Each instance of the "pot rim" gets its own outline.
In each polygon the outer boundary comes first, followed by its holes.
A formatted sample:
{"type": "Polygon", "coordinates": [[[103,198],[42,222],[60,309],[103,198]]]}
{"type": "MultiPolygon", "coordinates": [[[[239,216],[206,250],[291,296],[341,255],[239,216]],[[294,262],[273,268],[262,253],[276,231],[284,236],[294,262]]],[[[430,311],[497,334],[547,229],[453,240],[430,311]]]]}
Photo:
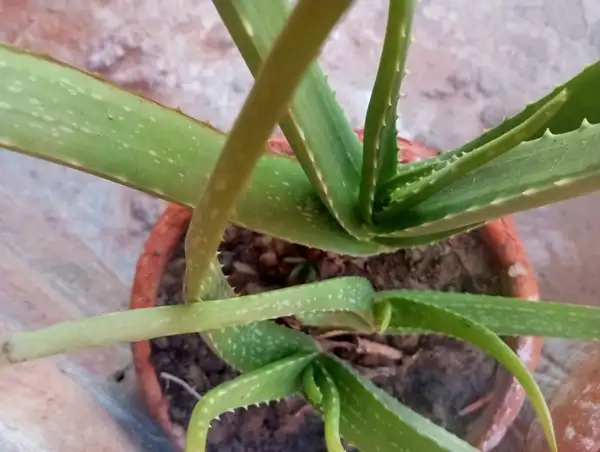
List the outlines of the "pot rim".
{"type": "MultiPolygon", "coordinates": [[[[180,239],[187,229],[191,216],[191,209],[170,203],[152,229],[137,263],[130,300],[130,309],[155,307],[159,286],[166,268],[180,239]]],[[[516,227],[511,217],[502,217],[479,228],[485,241],[495,255],[499,269],[504,273],[504,295],[520,298],[526,301],[539,301],[538,287],[530,261],[523,247],[516,227]]],[[[487,405],[467,436],[467,440],[483,451],[490,451],[499,443],[515,420],[527,396],[515,377],[497,378],[494,390],[495,395],[487,405]]],[[[186,431],[170,420],[168,399],[163,393],[153,365],[150,362],[150,340],[132,343],[133,361],[143,398],[150,412],[179,449],[184,451],[186,431]]],[[[509,339],[509,343],[531,372],[538,366],[544,340],[536,337],[522,336],[509,339]]],[[[419,144],[400,138],[401,152],[399,161],[408,162],[433,156],[438,153],[419,144]]],[[[274,152],[288,153],[285,140],[281,138],[274,138],[269,143],[274,152]]],[[[357,135],[362,139],[362,131],[358,130],[357,135]]]]}

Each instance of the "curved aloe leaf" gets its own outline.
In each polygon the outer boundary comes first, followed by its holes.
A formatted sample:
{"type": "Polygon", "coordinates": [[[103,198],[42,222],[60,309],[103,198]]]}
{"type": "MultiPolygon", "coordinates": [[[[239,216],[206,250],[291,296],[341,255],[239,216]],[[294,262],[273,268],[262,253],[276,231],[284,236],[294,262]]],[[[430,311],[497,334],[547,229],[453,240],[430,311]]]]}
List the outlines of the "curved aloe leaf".
{"type": "MultiPolygon", "coordinates": [[[[400,290],[398,291],[380,292],[375,295],[376,300],[389,300],[392,306],[403,303],[404,299],[426,303],[450,310],[456,313],[469,318],[497,334],[504,336],[512,336],[516,335],[561,338],[575,340],[600,340],[600,308],[545,301],[535,302],[526,302],[522,299],[496,296],[426,291],[414,291],[400,290]]],[[[393,309],[388,332],[408,332],[405,328],[400,327],[402,320],[400,311],[393,309]]],[[[411,332],[426,331],[409,328],[411,332]]]]}
{"type": "MultiPolygon", "coordinates": [[[[280,126],[297,158],[322,200],[338,223],[351,234],[357,237],[366,238],[366,232],[362,227],[354,210],[359,182],[360,154],[360,144],[319,67],[315,62],[308,71],[290,105],[288,114],[280,120],[280,126]]],[[[283,0],[246,0],[224,1],[214,0],[215,5],[251,72],[256,77],[261,69],[261,65],[286,18],[288,9],[283,0]]]]}
{"type": "Polygon", "coordinates": [[[339,392],[333,379],[324,367],[318,366],[318,373],[317,382],[323,396],[320,408],[324,420],[325,428],[325,436],[328,452],[345,452],[345,448],[342,444],[340,434],[340,428],[341,404],[339,392]]]}
{"type": "Polygon", "coordinates": [[[498,336],[487,328],[466,317],[444,308],[426,303],[406,299],[393,304],[395,327],[423,329],[452,336],[466,341],[475,345],[496,359],[514,375],[524,388],[531,401],[544,430],[547,439],[553,451],[557,452],[556,440],[550,412],[542,393],[533,376],[510,347],[498,336]]]}
{"type": "Polygon", "coordinates": [[[558,86],[544,97],[529,105],[522,111],[481,135],[455,150],[445,155],[448,159],[456,152],[468,152],[481,146],[501,136],[525,121],[534,114],[561,91],[568,90],[570,96],[559,111],[530,135],[527,139],[531,140],[542,137],[547,129],[556,134],[560,134],[576,130],[585,119],[592,123],[600,123],[600,105],[597,100],[600,93],[600,60],[586,68],[576,76],[565,83],[558,86]]]}
{"type": "Polygon", "coordinates": [[[435,193],[450,185],[457,180],[487,163],[510,151],[527,138],[558,111],[568,98],[567,91],[562,91],[551,99],[534,114],[518,126],[494,140],[487,143],[479,148],[466,152],[460,152],[434,166],[429,174],[412,183],[407,184],[393,192],[390,204],[378,217],[381,222],[389,221],[400,216],[407,209],[423,201],[435,193]]]}
{"type": "Polygon", "coordinates": [[[230,217],[241,194],[250,182],[252,173],[263,152],[263,147],[287,106],[308,67],[317,56],[329,33],[350,5],[351,0],[331,0],[324,4],[319,0],[300,0],[274,43],[261,67],[260,73],[229,134],[217,163],[196,204],[187,235],[186,246],[186,274],[187,300],[194,300],[202,291],[203,280],[211,261],[219,246],[230,217]],[[305,33],[309,25],[312,33],[305,33]]]}
{"type": "MultiPolygon", "coordinates": [[[[275,291],[252,295],[262,308],[261,315],[269,314],[264,318],[275,318],[294,314],[302,318],[303,314],[318,316],[318,311],[324,314],[339,316],[357,329],[372,330],[373,321],[372,312],[373,289],[369,282],[360,278],[338,278],[330,281],[337,282],[328,288],[322,285],[326,281],[283,289],[285,294],[276,301],[274,297],[267,300],[263,297],[275,291]],[[277,309],[281,309],[276,313],[273,308],[277,309]]],[[[248,325],[209,331],[204,335],[218,352],[221,357],[234,367],[242,371],[249,371],[257,369],[269,363],[302,350],[315,350],[319,348],[317,342],[309,336],[302,333],[271,322],[261,322],[248,325]]],[[[244,312],[242,307],[242,315],[247,316],[250,312],[244,312]]],[[[222,306],[230,307],[223,302],[222,306]]]]}
{"type": "Polygon", "coordinates": [[[315,377],[315,370],[313,365],[307,366],[303,373],[302,378],[302,385],[303,391],[308,402],[314,406],[319,407],[323,400],[323,394],[320,389],[316,382],[315,377]]]}
{"type": "Polygon", "coordinates": [[[486,223],[483,222],[473,224],[469,224],[453,229],[444,230],[430,234],[418,235],[404,237],[400,236],[384,236],[375,238],[374,242],[397,249],[406,248],[417,246],[425,245],[447,239],[460,234],[469,232],[482,226],[486,223]]]}
{"type": "Polygon", "coordinates": [[[365,380],[353,369],[337,358],[329,355],[323,355],[318,358],[318,363],[324,367],[331,376],[339,392],[341,409],[340,428],[343,438],[363,452],[396,452],[402,450],[423,450],[429,452],[476,452],[475,448],[403,405],[369,381],[365,380]]]}
{"type": "Polygon", "coordinates": [[[204,452],[206,448],[206,442],[211,422],[221,414],[234,409],[279,399],[298,393],[302,388],[301,378],[302,372],[307,365],[315,359],[316,354],[299,354],[270,364],[253,372],[246,373],[231,381],[222,384],[211,390],[203,396],[194,408],[187,432],[187,440],[186,451],[191,452],[204,452]]]}
{"type": "Polygon", "coordinates": [[[439,233],[479,222],[485,222],[498,217],[572,198],[600,189],[600,125],[585,123],[578,130],[560,135],[547,134],[539,139],[522,143],[511,151],[473,171],[421,203],[405,211],[398,218],[381,225],[389,231],[396,230],[395,236],[419,236],[439,233]]]}
{"type": "Polygon", "coordinates": [[[366,115],[364,132],[362,173],[359,197],[359,205],[364,222],[371,223],[376,190],[380,184],[396,175],[398,149],[396,125],[397,115],[397,107],[401,83],[404,73],[404,68],[409,46],[414,5],[412,0],[389,1],[387,25],[379,67],[366,115]]]}
{"type": "Polygon", "coordinates": [[[379,331],[380,334],[384,334],[387,330],[389,328],[393,313],[393,309],[391,303],[385,300],[378,302],[374,307],[374,312],[379,331]]]}
{"type": "MultiPolygon", "coordinates": [[[[193,206],[206,184],[225,141],[224,134],[185,115],[128,92],[92,75],[46,57],[15,48],[5,44],[0,45],[0,146],[89,173],[179,204],[193,206]]],[[[384,246],[357,240],[345,232],[326,209],[297,162],[287,157],[264,156],[259,162],[246,192],[240,199],[230,221],[240,226],[305,245],[352,255],[370,255],[389,249],[384,246]]]]}

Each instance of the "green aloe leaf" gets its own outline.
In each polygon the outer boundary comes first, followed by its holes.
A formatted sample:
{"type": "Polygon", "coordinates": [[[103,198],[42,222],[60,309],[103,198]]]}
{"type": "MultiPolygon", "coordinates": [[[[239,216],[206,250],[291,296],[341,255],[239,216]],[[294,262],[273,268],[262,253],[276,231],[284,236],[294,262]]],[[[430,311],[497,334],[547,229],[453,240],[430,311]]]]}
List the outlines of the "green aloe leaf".
{"type": "Polygon", "coordinates": [[[304,394],[309,403],[310,403],[314,406],[319,407],[323,400],[323,394],[320,389],[316,382],[315,377],[315,368],[311,365],[306,368],[303,373],[302,378],[302,385],[304,394]]]}
{"type": "MultiPolygon", "coordinates": [[[[344,324],[368,331],[372,330],[373,320],[372,312],[374,291],[367,279],[351,278],[341,278],[252,295],[241,298],[242,302],[235,307],[230,304],[234,300],[219,301],[216,310],[221,309],[222,321],[227,317],[241,315],[245,322],[255,315],[272,319],[295,314],[301,318],[304,314],[318,317],[319,313],[326,315],[328,319],[338,316],[345,320],[344,324]]],[[[241,371],[249,371],[258,369],[269,363],[301,351],[319,350],[319,345],[312,337],[298,331],[266,321],[257,323],[218,329],[202,334],[229,364],[241,371]]],[[[195,303],[199,305],[206,303],[195,303]]]]}
{"type": "MultiPolygon", "coordinates": [[[[280,126],[297,158],[324,204],[339,224],[353,236],[365,238],[366,234],[354,209],[359,184],[360,144],[317,63],[314,63],[308,71],[290,105],[288,114],[281,119],[280,126]]],[[[251,72],[256,77],[259,73],[263,61],[271,47],[288,14],[288,8],[284,0],[246,0],[224,1],[214,0],[215,5],[251,72]]]]}
{"type": "Polygon", "coordinates": [[[253,86],[228,136],[215,167],[195,206],[186,240],[186,271],[185,280],[187,301],[194,300],[203,290],[204,277],[217,250],[238,200],[249,184],[254,169],[263,153],[264,146],[303,78],[305,72],[318,55],[328,35],[350,5],[352,0],[331,0],[324,4],[319,0],[300,0],[278,35],[264,62],[253,86]],[[305,33],[308,26],[312,29],[310,34],[305,33]]]}
{"type": "MultiPolygon", "coordinates": [[[[497,360],[513,374],[524,388],[531,401],[544,430],[547,439],[553,451],[557,451],[556,439],[549,410],[542,393],[533,376],[510,347],[497,335],[489,329],[467,317],[445,308],[419,301],[405,299],[401,302],[393,303],[392,307],[394,311],[393,317],[394,327],[423,329],[452,336],[473,344],[478,347],[497,360]]],[[[384,302],[390,302],[387,298],[384,302]]]]}
{"type": "MultiPolygon", "coordinates": [[[[380,292],[376,294],[376,300],[390,300],[392,306],[403,303],[404,299],[426,303],[450,310],[456,313],[469,318],[497,334],[504,336],[522,335],[527,336],[550,337],[578,340],[600,340],[600,308],[545,301],[529,302],[516,298],[484,295],[449,293],[433,291],[412,291],[400,290],[398,291],[380,292]]],[[[400,310],[393,309],[388,332],[406,332],[407,330],[400,326],[402,322],[400,310]]],[[[424,332],[429,330],[417,330],[413,327],[409,330],[424,332]]]]}
{"type": "Polygon", "coordinates": [[[477,148],[501,136],[525,121],[534,114],[551,99],[564,90],[568,90],[569,96],[566,102],[556,114],[550,118],[529,136],[528,140],[540,138],[548,129],[555,134],[560,134],[576,130],[585,119],[595,124],[600,122],[600,105],[597,101],[600,91],[600,60],[586,68],[576,76],[565,83],[558,86],[544,97],[528,105],[524,110],[499,124],[482,135],[472,140],[451,153],[445,154],[448,158],[457,152],[467,152],[477,148]]]}
{"type": "Polygon", "coordinates": [[[246,373],[231,381],[222,384],[206,393],[197,404],[193,411],[188,428],[186,451],[191,452],[204,452],[211,422],[222,413],[238,408],[281,399],[298,393],[302,390],[301,376],[303,371],[315,358],[316,354],[299,354],[267,365],[253,372],[246,373]]]}
{"type": "Polygon", "coordinates": [[[369,381],[364,379],[353,369],[338,358],[328,355],[318,357],[318,363],[324,367],[331,376],[339,392],[341,409],[340,428],[343,438],[362,452],[396,452],[401,450],[414,451],[423,450],[429,452],[476,452],[475,448],[400,403],[369,381]]]}
{"type": "Polygon", "coordinates": [[[317,383],[323,396],[319,407],[324,420],[325,428],[325,436],[328,452],[345,452],[345,448],[342,444],[340,433],[341,402],[339,392],[333,379],[326,369],[318,365],[318,372],[317,383]]]}
{"type": "Polygon", "coordinates": [[[407,184],[393,192],[389,207],[378,216],[379,220],[383,222],[392,220],[399,216],[409,208],[425,200],[435,193],[450,185],[457,180],[487,163],[514,149],[517,145],[529,138],[532,132],[536,130],[558,111],[568,98],[567,91],[562,91],[551,99],[534,114],[515,128],[480,147],[467,152],[460,152],[432,167],[429,174],[412,183],[407,184]]]}
{"type": "Polygon", "coordinates": [[[421,203],[404,211],[401,216],[380,225],[395,236],[420,236],[440,233],[517,212],[576,197],[600,189],[600,125],[585,123],[578,130],[560,135],[546,134],[537,140],[524,142],[511,151],[473,171],[421,203]]]}
{"type": "Polygon", "coordinates": [[[362,173],[359,197],[359,205],[364,222],[371,223],[376,190],[380,184],[396,175],[398,149],[396,125],[397,115],[397,107],[400,91],[401,82],[404,76],[404,68],[411,37],[411,30],[414,4],[412,0],[389,1],[387,24],[381,57],[377,74],[366,115],[363,144],[363,156],[362,173]]]}
{"type": "MultiPolygon", "coordinates": [[[[0,43],[0,146],[89,173],[182,205],[194,206],[215,166],[225,139],[224,134],[183,114],[128,92],[99,78],[44,56],[38,55],[0,43]]],[[[292,159],[286,157],[265,156],[259,162],[246,193],[240,199],[230,221],[237,225],[308,246],[354,255],[370,255],[386,250],[385,246],[357,240],[345,232],[325,208],[299,165],[292,159]]]]}

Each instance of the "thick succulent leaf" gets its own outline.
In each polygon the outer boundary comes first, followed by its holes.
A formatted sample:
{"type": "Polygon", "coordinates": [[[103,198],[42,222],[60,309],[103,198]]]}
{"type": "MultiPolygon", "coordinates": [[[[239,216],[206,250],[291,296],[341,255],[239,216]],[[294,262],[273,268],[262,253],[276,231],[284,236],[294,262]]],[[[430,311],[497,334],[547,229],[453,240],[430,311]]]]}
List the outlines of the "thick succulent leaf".
{"type": "MultiPolygon", "coordinates": [[[[318,65],[314,63],[306,74],[294,97],[287,115],[281,119],[280,126],[298,160],[324,203],[340,225],[351,234],[361,238],[367,236],[354,209],[359,185],[360,144],[318,65]]],[[[261,69],[261,65],[288,14],[288,8],[283,0],[246,0],[224,1],[214,0],[215,5],[251,72],[256,77],[261,69]]]]}
{"type": "MultiPolygon", "coordinates": [[[[531,401],[544,430],[547,439],[553,451],[557,451],[556,439],[549,410],[543,395],[533,376],[512,349],[497,335],[489,329],[474,321],[469,317],[458,314],[453,311],[435,305],[413,300],[405,299],[403,301],[392,305],[394,312],[393,316],[395,321],[394,326],[399,327],[422,329],[455,337],[470,343],[480,348],[498,361],[512,373],[522,385],[531,401]]],[[[391,303],[388,298],[384,302],[391,303]]]]}
{"type": "Polygon", "coordinates": [[[362,172],[359,199],[359,206],[364,222],[371,223],[376,190],[378,185],[396,175],[398,149],[396,123],[397,107],[401,83],[404,73],[404,68],[409,46],[414,5],[412,0],[389,1],[387,24],[381,57],[377,74],[366,115],[363,143],[363,155],[362,172]]]}
{"type": "Polygon", "coordinates": [[[340,395],[334,380],[326,369],[321,366],[317,366],[317,383],[323,396],[320,406],[320,410],[325,423],[325,438],[328,452],[346,452],[342,443],[340,435],[340,428],[341,406],[340,395]]]}
{"type": "MultiPolygon", "coordinates": [[[[304,333],[267,321],[258,321],[264,319],[270,319],[306,313],[336,314],[358,329],[371,330],[373,324],[372,303],[374,291],[370,283],[362,278],[349,277],[341,278],[252,295],[236,299],[222,300],[199,303],[194,305],[210,305],[202,308],[203,312],[209,309],[218,317],[215,321],[217,328],[202,334],[224,360],[240,371],[251,371],[300,351],[311,351],[319,348],[316,341],[304,333]],[[234,327],[224,328],[227,322],[234,327]]],[[[209,319],[202,313],[197,318],[205,323],[209,319]]]]}
{"type": "Polygon", "coordinates": [[[295,330],[277,325],[267,320],[310,312],[352,312],[352,322],[358,324],[361,330],[374,331],[373,306],[374,289],[366,279],[355,277],[347,277],[241,297],[223,298],[231,295],[225,281],[214,278],[204,287],[215,289],[204,293],[202,301],[186,305],[131,310],[84,318],[57,324],[33,331],[10,333],[2,342],[9,351],[6,358],[22,361],[65,352],[123,342],[131,342],[165,336],[202,332],[221,353],[222,357],[240,370],[254,369],[301,350],[315,351],[320,347],[310,336],[295,330]]]}
{"type": "Polygon", "coordinates": [[[479,223],[470,224],[454,229],[444,230],[440,232],[429,234],[410,236],[406,237],[390,236],[377,237],[374,241],[383,245],[399,249],[425,245],[447,239],[457,235],[465,233],[478,228],[484,225],[484,221],[479,223]]]}
{"type": "Polygon", "coordinates": [[[208,182],[200,194],[193,213],[186,238],[186,270],[185,281],[187,301],[194,300],[202,293],[205,274],[220,244],[231,215],[241,195],[249,184],[254,170],[264,150],[264,146],[303,78],[305,72],[316,58],[329,34],[350,5],[352,0],[331,0],[324,4],[319,0],[300,0],[283,27],[277,34],[276,38],[260,68],[260,72],[227,138],[215,167],[211,173],[208,182]],[[306,33],[307,26],[311,28],[311,34],[306,33]]]}
{"type": "Polygon", "coordinates": [[[324,355],[318,358],[318,362],[328,371],[334,381],[339,393],[341,410],[340,427],[343,439],[364,452],[381,452],[414,451],[423,450],[429,452],[476,452],[475,448],[403,405],[369,381],[362,378],[356,371],[334,356],[324,355]]]}
{"type": "Polygon", "coordinates": [[[555,115],[550,118],[529,136],[528,140],[539,138],[549,129],[553,134],[560,134],[571,131],[576,130],[585,119],[594,124],[600,123],[600,104],[598,100],[600,93],[600,61],[589,66],[576,76],[567,82],[558,86],[551,92],[539,100],[528,105],[524,110],[462,146],[454,151],[444,154],[442,158],[449,158],[455,153],[473,150],[495,139],[513,129],[533,115],[551,99],[565,89],[570,93],[566,102],[555,115]]]}
{"type": "MultiPolygon", "coordinates": [[[[77,169],[148,193],[166,200],[189,206],[194,205],[216,163],[225,139],[224,134],[183,114],[152,102],[86,73],[45,57],[0,43],[0,146],[77,169]]],[[[358,241],[346,233],[329,214],[297,162],[287,157],[265,156],[258,164],[247,191],[240,200],[231,219],[237,225],[312,247],[355,255],[375,254],[387,249],[381,245],[358,241]]]]}
{"type": "Polygon", "coordinates": [[[400,216],[409,208],[423,201],[444,188],[488,162],[493,160],[515,148],[519,144],[524,141],[536,130],[558,111],[563,104],[567,101],[568,95],[566,91],[561,91],[558,95],[551,99],[532,116],[507,133],[484,145],[468,152],[460,152],[432,167],[431,172],[418,180],[397,189],[391,196],[390,204],[378,217],[379,221],[386,222],[400,216]]]}
{"type": "Polygon", "coordinates": [[[393,236],[416,236],[440,233],[517,212],[568,199],[600,189],[600,126],[584,123],[578,130],[560,135],[547,134],[538,140],[522,143],[511,151],[488,163],[403,213],[394,220],[380,225],[388,231],[398,231],[393,236]]]}
{"type": "MultiPolygon", "coordinates": [[[[376,294],[376,300],[391,300],[392,306],[403,303],[405,299],[426,303],[447,309],[470,319],[499,335],[506,336],[518,335],[561,338],[575,340],[600,340],[600,308],[545,301],[537,302],[527,302],[522,299],[496,296],[428,291],[414,291],[400,290],[398,291],[380,292],[376,294]]],[[[401,310],[392,309],[392,316],[389,326],[388,332],[409,332],[402,326],[401,310]]],[[[421,330],[410,327],[410,332],[425,332],[430,330],[421,330]]]]}
{"type": "Polygon", "coordinates": [[[302,388],[301,378],[302,372],[315,358],[316,354],[298,354],[267,365],[253,372],[246,373],[231,381],[221,384],[204,395],[197,404],[193,411],[188,428],[186,450],[190,452],[204,452],[211,422],[224,412],[239,408],[280,399],[298,393],[302,388]]]}
{"type": "Polygon", "coordinates": [[[302,386],[303,392],[308,402],[314,406],[319,407],[323,400],[323,394],[320,389],[316,382],[315,377],[315,367],[311,365],[312,366],[307,366],[302,375],[302,386]]]}

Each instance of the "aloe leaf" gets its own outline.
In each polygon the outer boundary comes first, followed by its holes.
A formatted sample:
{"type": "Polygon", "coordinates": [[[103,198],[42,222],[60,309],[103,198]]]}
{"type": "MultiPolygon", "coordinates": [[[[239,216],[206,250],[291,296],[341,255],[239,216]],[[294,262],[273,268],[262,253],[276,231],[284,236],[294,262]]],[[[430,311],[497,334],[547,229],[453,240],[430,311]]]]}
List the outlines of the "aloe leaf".
{"type": "Polygon", "coordinates": [[[441,156],[443,158],[449,158],[456,153],[469,151],[477,148],[501,136],[525,121],[534,114],[550,100],[562,91],[567,90],[569,94],[568,99],[558,112],[536,130],[531,133],[527,140],[539,139],[548,130],[555,134],[560,134],[576,130],[585,119],[594,124],[600,122],[600,106],[597,100],[600,93],[600,60],[586,68],[580,73],[565,83],[557,86],[554,90],[542,98],[530,104],[522,111],[481,135],[455,150],[441,156]]]}
{"type": "Polygon", "coordinates": [[[318,358],[318,363],[324,367],[331,376],[339,392],[341,409],[340,428],[343,438],[363,452],[396,452],[402,450],[412,451],[423,450],[429,452],[476,452],[475,448],[400,403],[369,381],[362,378],[356,371],[334,356],[323,355],[318,358]]]}
{"type": "MultiPolygon", "coordinates": [[[[512,349],[497,335],[489,329],[467,317],[445,308],[419,301],[405,299],[401,302],[393,304],[395,327],[406,328],[427,329],[432,332],[445,334],[461,339],[478,347],[496,359],[514,375],[524,388],[541,423],[547,439],[553,451],[557,451],[556,439],[549,410],[542,393],[533,376],[512,349]]],[[[389,303],[389,298],[384,300],[389,303]]]]}
{"type": "Polygon", "coordinates": [[[342,443],[340,435],[340,429],[341,405],[339,392],[333,379],[326,369],[318,365],[318,385],[323,396],[319,406],[325,425],[325,439],[328,452],[346,452],[342,443]]]}
{"type": "Polygon", "coordinates": [[[355,319],[361,319],[361,330],[373,331],[373,288],[368,280],[356,277],[344,277],[242,297],[209,299],[226,295],[232,291],[216,278],[204,287],[212,290],[203,293],[203,302],[183,305],[131,310],[89,317],[60,323],[33,331],[12,333],[0,340],[0,363],[19,362],[75,350],[187,333],[203,332],[220,352],[223,358],[241,370],[253,369],[301,350],[313,351],[318,349],[317,343],[309,336],[298,331],[282,327],[266,320],[310,312],[351,312],[355,319]]]}
{"type": "Polygon", "coordinates": [[[494,140],[487,143],[479,148],[466,152],[461,152],[433,167],[430,174],[423,177],[419,180],[400,188],[393,193],[391,202],[389,207],[378,215],[379,221],[386,222],[400,216],[409,208],[421,202],[486,163],[510,151],[527,138],[558,111],[568,98],[567,91],[562,91],[551,99],[534,114],[518,126],[494,140]]]}
{"type": "Polygon", "coordinates": [[[384,300],[385,301],[381,301],[374,306],[374,313],[380,334],[384,334],[389,327],[392,319],[392,315],[393,311],[391,303],[384,300]]]}
{"type": "Polygon", "coordinates": [[[204,452],[211,422],[221,414],[234,409],[280,399],[298,393],[302,388],[301,378],[302,372],[307,365],[315,359],[316,354],[299,354],[267,365],[253,372],[246,373],[231,381],[223,383],[205,394],[196,405],[193,411],[188,428],[186,450],[190,452],[204,452]]]}
{"type": "Polygon", "coordinates": [[[405,211],[402,215],[380,226],[390,231],[395,230],[394,236],[417,236],[439,233],[479,222],[486,222],[494,218],[572,198],[597,190],[600,186],[600,125],[591,125],[585,121],[578,130],[560,135],[547,134],[536,140],[522,143],[509,152],[473,171],[421,203],[405,211]]]}
{"type": "Polygon", "coordinates": [[[453,229],[442,230],[442,231],[429,234],[417,235],[404,237],[402,236],[384,236],[375,238],[374,241],[383,245],[398,249],[407,248],[424,245],[448,239],[457,235],[465,233],[478,228],[484,225],[484,221],[479,223],[469,224],[453,229]]]}
{"type": "Polygon", "coordinates": [[[389,1],[387,26],[378,70],[366,115],[363,142],[363,152],[362,173],[359,196],[360,211],[365,222],[371,223],[376,189],[380,184],[396,175],[398,148],[397,141],[396,123],[397,107],[401,83],[404,73],[404,68],[409,46],[414,5],[412,0],[389,1]]]}
{"type": "Polygon", "coordinates": [[[252,173],[263,152],[264,146],[300,82],[303,74],[318,54],[329,33],[349,6],[352,0],[333,0],[323,4],[318,0],[300,0],[274,43],[261,67],[260,73],[229,134],[217,163],[194,209],[186,240],[186,282],[188,302],[202,293],[203,280],[211,261],[219,246],[224,231],[241,193],[245,190],[251,179],[252,173]],[[307,35],[306,28],[310,25],[311,33],[307,35]]]}
{"type": "MultiPolygon", "coordinates": [[[[431,291],[417,291],[399,290],[375,293],[376,300],[388,300],[394,306],[402,303],[406,299],[426,303],[450,310],[460,315],[465,316],[499,335],[506,336],[527,336],[550,337],[578,340],[600,340],[600,308],[547,301],[527,302],[518,298],[474,294],[450,293],[431,291]]],[[[393,309],[388,332],[408,332],[400,327],[402,320],[400,311],[393,309]]],[[[410,327],[410,332],[425,332],[429,330],[416,330],[410,327]]]]}
{"type": "MultiPolygon", "coordinates": [[[[92,75],[49,58],[0,43],[0,146],[89,173],[179,204],[193,206],[214,168],[225,139],[224,134],[185,115],[128,92],[92,75]]],[[[259,162],[247,190],[239,201],[231,219],[236,225],[305,245],[351,255],[371,255],[387,250],[384,246],[357,240],[345,232],[325,208],[297,162],[287,157],[264,156],[259,162]]]]}
{"type": "Polygon", "coordinates": [[[314,366],[307,366],[302,375],[302,388],[308,402],[314,406],[319,407],[323,400],[323,394],[320,389],[316,382],[315,377],[314,366]]]}
{"type": "MultiPolygon", "coordinates": [[[[365,238],[366,234],[354,209],[359,185],[359,170],[361,163],[360,144],[317,63],[313,63],[305,75],[289,107],[288,114],[280,120],[280,126],[292,149],[322,201],[336,221],[347,231],[356,237],[365,238]]],[[[281,0],[245,0],[225,1],[213,0],[215,5],[251,72],[256,77],[262,69],[262,63],[288,14],[285,2],[281,0]]]]}

